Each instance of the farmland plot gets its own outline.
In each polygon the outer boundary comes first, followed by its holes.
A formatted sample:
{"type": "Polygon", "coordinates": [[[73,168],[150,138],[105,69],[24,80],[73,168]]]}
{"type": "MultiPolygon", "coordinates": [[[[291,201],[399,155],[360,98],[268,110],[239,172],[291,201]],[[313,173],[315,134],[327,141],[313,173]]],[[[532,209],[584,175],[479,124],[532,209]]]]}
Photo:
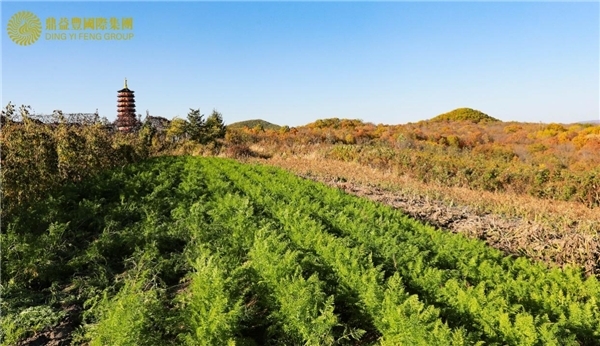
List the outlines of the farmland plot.
{"type": "Polygon", "coordinates": [[[294,176],[279,169],[215,158],[162,157],[106,173],[64,189],[41,202],[11,216],[5,223],[2,235],[2,304],[1,331],[2,343],[9,346],[23,340],[98,345],[377,345],[581,345],[600,344],[600,285],[595,277],[584,278],[580,270],[550,268],[526,259],[509,257],[479,241],[434,229],[410,219],[397,210],[294,176]]]}

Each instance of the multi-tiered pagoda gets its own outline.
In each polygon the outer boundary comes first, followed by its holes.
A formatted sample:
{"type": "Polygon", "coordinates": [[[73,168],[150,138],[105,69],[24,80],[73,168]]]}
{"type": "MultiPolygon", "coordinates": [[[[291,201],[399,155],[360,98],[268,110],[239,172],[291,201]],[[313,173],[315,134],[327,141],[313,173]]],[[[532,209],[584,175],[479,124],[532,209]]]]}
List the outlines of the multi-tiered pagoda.
{"type": "Polygon", "coordinates": [[[134,91],[130,90],[127,86],[127,79],[125,79],[125,84],[124,89],[118,90],[117,112],[117,117],[116,124],[117,130],[126,132],[130,132],[135,129],[138,124],[138,120],[136,119],[135,108],[135,104],[134,91]]]}

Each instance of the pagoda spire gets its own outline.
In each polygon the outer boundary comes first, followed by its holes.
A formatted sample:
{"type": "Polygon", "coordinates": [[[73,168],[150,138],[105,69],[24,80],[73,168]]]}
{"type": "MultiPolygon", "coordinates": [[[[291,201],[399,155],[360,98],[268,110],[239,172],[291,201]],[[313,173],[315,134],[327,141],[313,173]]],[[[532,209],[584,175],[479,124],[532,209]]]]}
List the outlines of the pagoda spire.
{"type": "Polygon", "coordinates": [[[125,88],[121,90],[118,90],[117,101],[117,115],[116,126],[119,131],[129,132],[134,131],[136,127],[139,123],[136,118],[135,111],[135,100],[134,91],[129,89],[127,86],[127,79],[125,78],[124,84],[125,88]]]}

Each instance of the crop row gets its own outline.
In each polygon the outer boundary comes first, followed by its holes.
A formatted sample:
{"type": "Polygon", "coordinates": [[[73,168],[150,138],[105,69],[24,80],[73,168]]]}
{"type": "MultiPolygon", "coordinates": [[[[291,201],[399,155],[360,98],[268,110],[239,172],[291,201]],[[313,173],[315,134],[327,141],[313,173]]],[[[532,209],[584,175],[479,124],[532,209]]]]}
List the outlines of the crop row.
{"type": "Polygon", "coordinates": [[[246,175],[245,179],[254,187],[260,185],[262,191],[257,191],[255,197],[273,196],[273,201],[282,202],[309,219],[318,220],[322,227],[340,236],[347,236],[355,242],[364,246],[380,259],[379,263],[385,265],[388,274],[398,273],[406,282],[409,290],[440,309],[445,320],[452,326],[473,325],[479,338],[492,343],[529,344],[544,344],[597,343],[599,339],[598,282],[594,277],[584,280],[577,270],[548,269],[542,265],[532,263],[525,259],[504,258],[498,251],[485,247],[482,243],[432,229],[408,220],[397,212],[369,201],[358,199],[308,181],[301,181],[281,171],[241,166],[226,170],[246,175]]]}

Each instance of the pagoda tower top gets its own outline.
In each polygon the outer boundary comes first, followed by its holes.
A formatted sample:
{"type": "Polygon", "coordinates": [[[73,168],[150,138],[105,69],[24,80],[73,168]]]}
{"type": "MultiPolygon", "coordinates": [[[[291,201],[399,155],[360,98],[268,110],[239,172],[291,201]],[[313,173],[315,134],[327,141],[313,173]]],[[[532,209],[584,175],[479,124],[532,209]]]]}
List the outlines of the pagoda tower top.
{"type": "Polygon", "coordinates": [[[125,78],[124,84],[124,88],[118,91],[117,100],[117,115],[116,126],[119,131],[132,132],[139,124],[135,112],[136,111],[135,104],[135,100],[134,91],[129,89],[127,85],[127,79],[125,78]]]}

